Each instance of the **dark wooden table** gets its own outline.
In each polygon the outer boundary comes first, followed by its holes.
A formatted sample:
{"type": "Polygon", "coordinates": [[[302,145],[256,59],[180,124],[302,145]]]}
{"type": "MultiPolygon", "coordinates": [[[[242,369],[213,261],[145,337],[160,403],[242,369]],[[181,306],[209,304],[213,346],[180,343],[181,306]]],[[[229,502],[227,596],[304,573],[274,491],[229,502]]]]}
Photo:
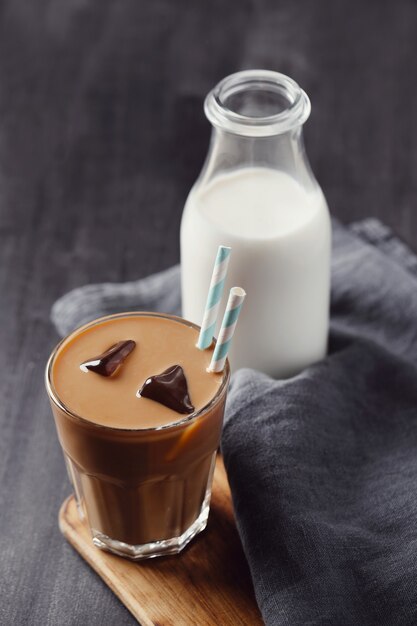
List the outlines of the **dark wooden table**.
{"type": "Polygon", "coordinates": [[[417,3],[412,0],[351,2],[338,0],[285,2],[215,0],[205,2],[74,0],[35,1],[7,0],[0,5],[0,567],[0,624],[85,625],[133,624],[133,618],[61,537],[56,520],[59,505],[70,491],[43,386],[43,367],[57,336],[48,319],[52,301],[71,288],[88,282],[133,280],[179,261],[178,232],[184,199],[205,157],[210,129],[202,114],[203,95],[223,76],[241,68],[267,67],[291,74],[310,94],[314,109],[306,128],[306,143],[312,166],[326,193],[333,214],[346,221],[377,215],[417,250],[417,3]]]}

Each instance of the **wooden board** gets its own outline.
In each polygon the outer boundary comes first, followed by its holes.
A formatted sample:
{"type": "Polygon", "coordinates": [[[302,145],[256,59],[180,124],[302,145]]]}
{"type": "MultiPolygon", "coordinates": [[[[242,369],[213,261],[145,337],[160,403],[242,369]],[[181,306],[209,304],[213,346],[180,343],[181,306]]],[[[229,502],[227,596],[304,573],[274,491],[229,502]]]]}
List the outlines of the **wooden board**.
{"type": "Polygon", "coordinates": [[[211,509],[207,528],[179,555],[135,562],[101,551],[92,544],[90,533],[85,523],[80,521],[73,496],[69,497],[62,505],[59,516],[59,526],[65,537],[102,578],[143,626],[212,626],[216,624],[235,626],[240,625],[256,626],[263,624],[255,599],[249,572],[235,525],[229,487],[222,460],[218,457],[214,479],[211,509]]]}

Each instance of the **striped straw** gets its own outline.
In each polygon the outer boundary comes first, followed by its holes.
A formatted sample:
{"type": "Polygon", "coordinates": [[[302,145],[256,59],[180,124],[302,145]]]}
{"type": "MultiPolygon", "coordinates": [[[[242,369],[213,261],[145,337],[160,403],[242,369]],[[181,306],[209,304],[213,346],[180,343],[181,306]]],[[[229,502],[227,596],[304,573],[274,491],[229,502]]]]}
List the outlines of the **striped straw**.
{"type": "Polygon", "coordinates": [[[222,295],[231,251],[231,247],[219,246],[214,266],[210,285],[203,319],[201,329],[197,343],[197,347],[202,350],[206,349],[211,345],[215,329],[218,314],[218,310],[222,295]]]}
{"type": "Polygon", "coordinates": [[[239,287],[233,287],[230,292],[219,335],[208,371],[217,372],[222,371],[227,357],[242,305],[246,295],[245,291],[239,287]]]}

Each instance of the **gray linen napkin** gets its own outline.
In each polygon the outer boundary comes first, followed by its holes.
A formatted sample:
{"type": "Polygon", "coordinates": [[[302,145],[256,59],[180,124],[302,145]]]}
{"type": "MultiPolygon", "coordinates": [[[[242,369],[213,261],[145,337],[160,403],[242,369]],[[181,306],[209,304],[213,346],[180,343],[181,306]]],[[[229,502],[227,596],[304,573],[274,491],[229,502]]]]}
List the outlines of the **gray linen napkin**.
{"type": "MultiPolygon", "coordinates": [[[[329,357],[287,381],[277,381],[251,369],[238,370],[233,376],[226,412],[222,448],[232,493],[238,527],[253,579],[256,597],[267,625],[417,625],[417,259],[380,221],[368,220],[346,227],[333,223],[332,297],[329,357]]],[[[52,308],[52,319],[61,335],[99,315],[125,310],[144,309],[180,313],[179,270],[178,266],[144,280],[122,284],[95,285],[79,288],[61,298],[52,308]]]]}

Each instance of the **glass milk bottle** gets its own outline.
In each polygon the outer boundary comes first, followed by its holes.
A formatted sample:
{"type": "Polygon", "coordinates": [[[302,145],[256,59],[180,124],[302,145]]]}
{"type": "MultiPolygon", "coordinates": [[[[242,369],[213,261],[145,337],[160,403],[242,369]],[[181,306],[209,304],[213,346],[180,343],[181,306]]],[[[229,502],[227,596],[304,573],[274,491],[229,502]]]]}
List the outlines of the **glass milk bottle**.
{"type": "Polygon", "coordinates": [[[213,126],[211,143],[204,167],[189,195],[184,209],[181,227],[181,269],[183,317],[201,325],[215,255],[219,245],[231,246],[232,250],[224,293],[222,313],[230,287],[239,285],[248,293],[240,318],[230,355],[232,368],[249,367],[258,369],[274,377],[290,377],[326,355],[329,314],[331,231],[328,208],[323,193],[312,172],[304,149],[302,127],[310,112],[310,102],[305,92],[290,78],[280,73],[262,70],[248,70],[224,78],[205,98],[205,114],[213,126]]]}

